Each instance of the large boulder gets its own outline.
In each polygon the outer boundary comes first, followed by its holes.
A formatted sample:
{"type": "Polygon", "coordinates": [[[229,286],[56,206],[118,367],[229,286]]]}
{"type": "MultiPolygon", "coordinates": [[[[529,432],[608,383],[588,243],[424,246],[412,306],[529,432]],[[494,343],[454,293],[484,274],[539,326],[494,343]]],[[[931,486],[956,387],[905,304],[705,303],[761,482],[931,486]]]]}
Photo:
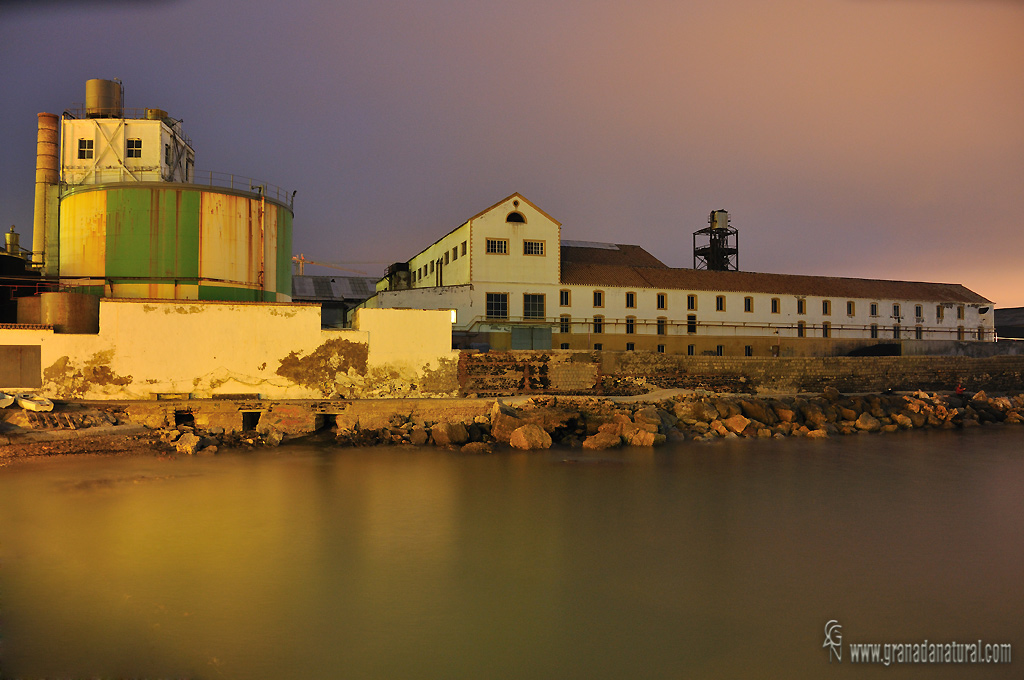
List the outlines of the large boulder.
{"type": "Polygon", "coordinates": [[[740,400],[739,405],[743,414],[746,417],[764,424],[771,425],[778,421],[775,412],[763,402],[759,401],[740,400]]]}
{"type": "Polygon", "coordinates": [[[438,423],[431,427],[431,435],[436,446],[461,445],[469,441],[469,436],[466,427],[461,423],[453,423],[444,422],[438,423]]]}
{"type": "Polygon", "coordinates": [[[722,423],[727,430],[738,434],[743,432],[751,423],[751,420],[740,414],[736,414],[723,420],[722,423]]]}
{"type": "Polygon", "coordinates": [[[525,450],[546,449],[551,447],[552,440],[549,434],[537,424],[529,423],[520,427],[513,431],[510,437],[509,444],[514,448],[525,450]]]}
{"type": "Polygon", "coordinates": [[[192,433],[185,433],[180,436],[175,443],[175,447],[178,453],[186,455],[194,455],[200,447],[202,440],[201,438],[192,433]]]}
{"type": "Polygon", "coordinates": [[[882,426],[881,422],[868,412],[863,412],[857,419],[854,426],[859,430],[870,432],[875,432],[880,430],[882,426]]]}
{"type": "Polygon", "coordinates": [[[586,449],[597,450],[620,447],[623,441],[619,435],[608,432],[598,432],[598,433],[588,437],[582,442],[582,447],[586,449]]]}
{"type": "Polygon", "coordinates": [[[690,420],[708,423],[718,418],[718,411],[714,406],[708,402],[698,400],[693,401],[685,401],[676,403],[673,407],[674,415],[681,420],[690,420]]]}

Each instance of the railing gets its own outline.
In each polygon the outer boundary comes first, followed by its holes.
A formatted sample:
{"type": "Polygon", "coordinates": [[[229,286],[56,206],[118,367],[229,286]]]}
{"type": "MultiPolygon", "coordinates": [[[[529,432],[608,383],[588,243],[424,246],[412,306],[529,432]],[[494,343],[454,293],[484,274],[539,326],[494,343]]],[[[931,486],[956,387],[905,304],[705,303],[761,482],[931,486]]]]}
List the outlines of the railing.
{"type": "MultiPolygon", "coordinates": [[[[121,107],[119,116],[103,116],[99,118],[109,118],[133,120],[156,120],[149,118],[149,111],[162,111],[161,109],[157,109],[142,107],[121,107]]],[[[64,110],[64,115],[71,118],[78,119],[85,119],[89,118],[87,108],[82,103],[76,103],[74,106],[64,110]]],[[[180,129],[176,131],[178,135],[189,147],[193,148],[191,139],[182,133],[180,129]]],[[[180,119],[175,119],[169,116],[166,116],[158,120],[169,120],[175,123],[180,123],[180,119]]]]}
{"type": "MultiPolygon", "coordinates": [[[[632,319],[633,333],[627,332],[627,318],[603,317],[599,324],[602,330],[595,331],[593,317],[572,317],[565,319],[558,317],[509,317],[500,318],[478,315],[465,322],[461,320],[457,324],[468,332],[480,331],[482,326],[552,326],[552,333],[561,333],[562,324],[568,324],[570,335],[613,335],[702,336],[722,336],[751,337],[777,335],[815,339],[829,339],[916,340],[916,326],[901,326],[899,337],[893,338],[893,326],[877,326],[877,337],[870,338],[871,325],[849,324],[829,324],[829,336],[823,336],[823,325],[807,323],[802,326],[803,335],[799,335],[801,328],[800,323],[741,323],[706,321],[689,322],[684,319],[661,319],[665,332],[658,334],[659,319],[639,318],[632,319]]],[[[960,341],[994,339],[994,329],[985,328],[983,338],[978,338],[978,327],[935,327],[921,326],[922,339],[938,340],[943,336],[960,341]]]]}
{"type": "Polygon", "coordinates": [[[294,198],[297,192],[293,190],[290,194],[287,190],[281,187],[248,177],[231,173],[225,173],[213,171],[194,172],[192,183],[199,185],[225,188],[249,192],[271,198],[292,208],[294,207],[294,198]]]}
{"type": "MultiPolygon", "coordinates": [[[[284,188],[249,177],[236,174],[211,171],[194,172],[191,181],[183,184],[224,188],[246,192],[274,200],[294,210],[294,199],[297,191],[289,192],[284,188]]],[[[116,168],[100,168],[98,172],[103,181],[98,183],[94,182],[65,183],[62,187],[62,195],[72,190],[102,184],[148,182],[154,183],[167,182],[163,179],[138,179],[133,172],[140,175],[156,174],[157,170],[144,168],[130,169],[123,167],[116,168]],[[116,173],[114,180],[108,178],[116,173]]]]}

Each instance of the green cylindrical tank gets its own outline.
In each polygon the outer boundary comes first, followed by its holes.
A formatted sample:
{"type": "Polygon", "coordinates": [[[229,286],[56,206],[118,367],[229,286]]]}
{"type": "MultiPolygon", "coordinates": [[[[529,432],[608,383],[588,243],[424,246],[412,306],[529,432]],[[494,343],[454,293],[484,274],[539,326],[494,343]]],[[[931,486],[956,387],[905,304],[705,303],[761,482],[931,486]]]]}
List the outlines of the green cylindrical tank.
{"type": "Polygon", "coordinates": [[[291,248],[292,210],[284,203],[247,192],[196,185],[158,182],[137,182],[73,187],[60,200],[60,277],[75,289],[109,297],[255,301],[291,301],[291,248]]]}

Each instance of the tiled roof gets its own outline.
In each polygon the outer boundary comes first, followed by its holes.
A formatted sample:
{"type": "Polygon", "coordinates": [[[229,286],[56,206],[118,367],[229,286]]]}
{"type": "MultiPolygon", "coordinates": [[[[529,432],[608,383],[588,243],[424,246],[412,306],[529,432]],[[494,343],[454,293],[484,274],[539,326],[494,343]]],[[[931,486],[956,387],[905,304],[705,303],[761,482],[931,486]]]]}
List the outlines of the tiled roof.
{"type": "Polygon", "coordinates": [[[337,300],[362,301],[374,295],[377,278],[373,277],[343,276],[323,276],[293,275],[292,282],[292,296],[294,300],[319,300],[324,301],[337,300]]]}
{"type": "Polygon", "coordinates": [[[615,265],[637,267],[666,267],[666,265],[639,246],[633,245],[597,243],[582,245],[587,242],[571,241],[563,241],[561,245],[561,259],[563,266],[567,263],[574,263],[604,265],[615,265]]]}
{"type": "Polygon", "coordinates": [[[713,291],[799,295],[824,297],[991,304],[989,300],[958,284],[917,282],[728,271],[712,271],[664,267],[620,266],[566,260],[563,255],[561,271],[561,283],[572,285],[647,288],[663,290],[713,291]]]}

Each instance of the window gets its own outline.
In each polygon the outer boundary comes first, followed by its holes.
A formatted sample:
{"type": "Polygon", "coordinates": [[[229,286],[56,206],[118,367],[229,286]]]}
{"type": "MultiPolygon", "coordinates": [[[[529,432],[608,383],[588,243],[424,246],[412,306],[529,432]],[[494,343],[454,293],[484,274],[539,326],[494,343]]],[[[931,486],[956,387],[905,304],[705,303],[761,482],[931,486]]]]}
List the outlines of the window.
{"type": "Polygon", "coordinates": [[[872,302],[870,305],[870,314],[873,318],[878,316],[878,303],[872,302]]]}
{"type": "Polygon", "coordinates": [[[667,317],[659,317],[657,320],[657,335],[667,335],[667,317]]]}
{"type": "Polygon", "coordinates": [[[687,334],[693,334],[697,333],[697,319],[696,315],[687,315],[687,334]]]}
{"type": "Polygon", "coordinates": [[[603,307],[603,291],[598,290],[593,292],[593,307],[603,307]]]}
{"type": "Polygon", "coordinates": [[[525,223],[526,221],[523,215],[516,211],[514,211],[509,213],[506,219],[506,223],[525,223]]]}
{"type": "Polygon", "coordinates": [[[523,318],[545,318],[545,294],[523,294],[523,318]]]}
{"type": "Polygon", "coordinates": [[[635,317],[630,316],[625,319],[626,324],[625,329],[626,334],[635,334],[635,317]]]}
{"type": "Polygon", "coordinates": [[[780,298],[771,298],[771,314],[780,314],[780,298]]]}
{"type": "Polygon", "coordinates": [[[633,342],[630,342],[626,343],[626,350],[629,351],[634,351],[635,349],[635,345],[633,342]]]}
{"type": "Polygon", "coordinates": [[[716,311],[725,311],[725,296],[716,296],[716,311]]]}
{"type": "Polygon", "coordinates": [[[492,319],[508,319],[508,293],[486,293],[486,317],[492,319]]]}
{"type": "Polygon", "coordinates": [[[561,315],[559,323],[559,332],[565,334],[571,333],[571,317],[568,315],[561,315]]]}
{"type": "Polygon", "coordinates": [[[901,310],[900,305],[897,303],[892,305],[893,312],[892,314],[894,318],[899,319],[901,316],[901,310]]]}
{"type": "Polygon", "coordinates": [[[806,300],[801,298],[797,300],[797,313],[801,315],[806,314],[806,300]]]}
{"type": "Polygon", "coordinates": [[[801,338],[805,337],[806,325],[804,321],[799,321],[797,327],[797,337],[801,338]]]}
{"type": "Polygon", "coordinates": [[[744,349],[744,356],[749,357],[753,356],[752,346],[748,345],[746,345],[744,349]]]}
{"type": "Polygon", "coordinates": [[[430,261],[429,266],[429,273],[434,273],[434,262],[432,261],[430,261]]]}
{"type": "Polygon", "coordinates": [[[936,305],[936,320],[940,322],[944,320],[944,309],[942,305],[936,305]]]}
{"type": "Polygon", "coordinates": [[[919,304],[915,306],[915,318],[919,321],[923,321],[923,306],[919,304]]]}
{"type": "Polygon", "coordinates": [[[965,336],[964,330],[964,326],[958,326],[957,333],[957,340],[959,341],[963,341],[965,336]]]}
{"type": "Polygon", "coordinates": [[[965,308],[962,304],[957,307],[957,319],[962,321],[965,317],[965,308]]]}
{"type": "Polygon", "coordinates": [[[744,312],[753,312],[753,297],[744,297],[744,312]]]}
{"type": "Polygon", "coordinates": [[[171,166],[172,164],[171,146],[165,143],[165,165],[171,166]]]}
{"type": "Polygon", "coordinates": [[[664,293],[657,293],[657,310],[663,310],[667,309],[667,295],[664,293]]]}
{"type": "Polygon", "coordinates": [[[507,239],[497,239],[487,238],[486,243],[485,252],[489,254],[507,254],[508,250],[507,249],[508,243],[507,239]]]}
{"type": "Polygon", "coordinates": [[[78,139],[78,159],[92,159],[94,152],[94,140],[88,139],[78,139]]]}
{"type": "Polygon", "coordinates": [[[449,254],[446,249],[444,256],[444,264],[447,265],[449,264],[449,254]]]}
{"type": "Polygon", "coordinates": [[[594,350],[599,351],[600,351],[604,348],[603,347],[602,343],[594,343],[594,350]]]}
{"type": "Polygon", "coordinates": [[[693,311],[697,310],[697,295],[687,295],[687,310],[693,311]]]}
{"type": "Polygon", "coordinates": [[[691,344],[687,346],[687,355],[690,356],[694,356],[695,354],[695,345],[691,344]]]}
{"type": "Polygon", "coordinates": [[[593,318],[593,333],[598,334],[603,333],[603,325],[604,317],[600,315],[595,315],[593,318]]]}
{"type": "Polygon", "coordinates": [[[126,142],[126,158],[141,158],[142,154],[142,139],[130,138],[126,142]]]}
{"type": "Polygon", "coordinates": [[[879,337],[878,324],[870,324],[870,336],[872,339],[876,339],[879,337]]]}
{"type": "Polygon", "coordinates": [[[915,339],[918,340],[922,340],[923,338],[923,329],[921,325],[917,325],[916,327],[915,325],[915,339]]]}
{"type": "Polygon", "coordinates": [[[523,244],[523,254],[525,255],[544,256],[544,241],[529,240],[525,240],[523,244]]]}
{"type": "Polygon", "coordinates": [[[665,353],[666,349],[666,345],[662,344],[658,344],[657,347],[657,352],[660,353],[665,353]]]}
{"type": "Polygon", "coordinates": [[[467,243],[468,242],[464,241],[461,244],[461,255],[464,256],[467,254],[467,243]]]}
{"type": "Polygon", "coordinates": [[[831,300],[822,300],[822,314],[826,316],[831,315],[831,300]]]}
{"type": "Polygon", "coordinates": [[[979,326],[977,330],[977,339],[980,341],[984,340],[984,338],[985,330],[983,326],[979,326]]]}
{"type": "Polygon", "coordinates": [[[625,304],[626,308],[635,308],[635,293],[631,292],[627,292],[625,295],[625,304]]]}
{"type": "Polygon", "coordinates": [[[855,301],[847,301],[846,306],[847,312],[846,312],[848,316],[855,316],[855,301]]]}
{"type": "Polygon", "coordinates": [[[458,248],[457,246],[452,248],[451,253],[451,257],[452,261],[454,261],[458,259],[458,248]]]}
{"type": "Polygon", "coordinates": [[[895,324],[893,327],[893,338],[896,339],[900,339],[901,333],[901,328],[899,324],[895,324]]]}
{"type": "Polygon", "coordinates": [[[722,345],[717,345],[716,348],[716,355],[719,356],[723,356],[724,354],[724,346],[722,345]]]}
{"type": "Polygon", "coordinates": [[[560,349],[565,350],[571,349],[569,343],[561,343],[560,345],[560,349]]]}
{"type": "Polygon", "coordinates": [[[570,306],[570,301],[571,299],[569,290],[561,290],[559,294],[559,305],[562,307],[566,307],[570,306]]]}
{"type": "Polygon", "coordinates": [[[822,338],[829,338],[831,334],[831,324],[828,322],[823,322],[822,327],[822,338]]]}

